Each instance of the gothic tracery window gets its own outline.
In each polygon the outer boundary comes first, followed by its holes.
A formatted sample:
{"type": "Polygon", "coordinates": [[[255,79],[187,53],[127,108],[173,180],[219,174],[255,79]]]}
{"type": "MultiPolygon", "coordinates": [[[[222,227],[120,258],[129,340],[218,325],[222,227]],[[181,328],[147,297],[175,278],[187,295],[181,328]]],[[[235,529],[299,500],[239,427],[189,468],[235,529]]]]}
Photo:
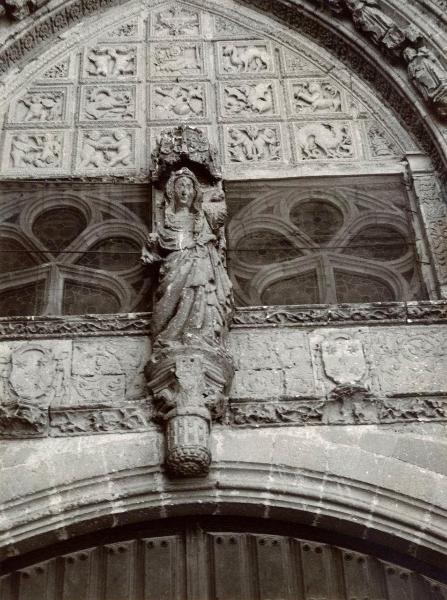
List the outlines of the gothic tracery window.
{"type": "Polygon", "coordinates": [[[299,180],[229,186],[229,199],[234,215],[229,227],[229,261],[237,303],[242,306],[253,305],[384,302],[425,299],[426,293],[421,277],[415,250],[415,238],[410,225],[406,200],[398,184],[386,181],[382,186],[372,185],[372,191],[368,193],[368,186],[333,180],[314,183],[299,180]],[[244,203],[240,199],[247,196],[252,199],[244,203]]]}
{"type": "Polygon", "coordinates": [[[53,314],[115,313],[150,309],[150,273],[140,265],[141,246],[147,230],[147,220],[150,214],[147,186],[79,185],[66,183],[43,186],[26,184],[4,184],[1,190],[2,202],[0,208],[0,312],[3,316],[53,314]]]}

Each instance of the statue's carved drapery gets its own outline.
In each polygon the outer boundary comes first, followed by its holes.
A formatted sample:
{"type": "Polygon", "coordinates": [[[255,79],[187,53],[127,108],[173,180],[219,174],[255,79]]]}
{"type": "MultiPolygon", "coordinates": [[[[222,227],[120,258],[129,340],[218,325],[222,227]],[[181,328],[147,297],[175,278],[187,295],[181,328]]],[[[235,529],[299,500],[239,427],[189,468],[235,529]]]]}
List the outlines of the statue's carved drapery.
{"type": "Polygon", "coordinates": [[[167,423],[167,467],[173,475],[206,475],[211,459],[208,443],[210,421],[221,414],[225,399],[225,393],[232,376],[231,361],[225,350],[225,338],[232,313],[233,302],[231,284],[226,270],[224,225],[226,217],[225,197],[213,163],[213,154],[201,131],[188,127],[180,127],[162,134],[154,160],[158,182],[155,231],[148,236],[142,255],[145,264],[161,263],[153,315],[152,336],[154,353],[147,368],[149,388],[153,394],[158,416],[167,423]],[[196,170],[204,180],[202,184],[192,169],[196,170]]]}

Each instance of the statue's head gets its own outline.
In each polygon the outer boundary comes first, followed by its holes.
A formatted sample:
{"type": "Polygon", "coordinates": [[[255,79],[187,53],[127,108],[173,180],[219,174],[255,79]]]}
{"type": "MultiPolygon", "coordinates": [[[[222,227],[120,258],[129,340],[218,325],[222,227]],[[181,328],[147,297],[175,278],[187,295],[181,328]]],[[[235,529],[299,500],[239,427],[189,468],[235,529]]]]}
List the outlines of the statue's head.
{"type": "Polygon", "coordinates": [[[175,212],[179,210],[187,208],[191,212],[196,213],[200,211],[202,200],[202,193],[200,185],[194,174],[188,168],[183,168],[180,170],[172,173],[166,185],[167,207],[170,211],[175,212]]]}

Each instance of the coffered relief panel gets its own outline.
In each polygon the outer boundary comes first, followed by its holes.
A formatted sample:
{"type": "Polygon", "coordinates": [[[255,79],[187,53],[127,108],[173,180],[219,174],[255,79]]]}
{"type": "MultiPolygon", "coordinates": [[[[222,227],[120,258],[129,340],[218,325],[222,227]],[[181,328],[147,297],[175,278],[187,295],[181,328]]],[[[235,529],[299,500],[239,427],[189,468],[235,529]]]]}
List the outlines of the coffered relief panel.
{"type": "Polygon", "coordinates": [[[68,33],[60,46],[52,48],[35,60],[32,77],[17,77],[8,93],[8,103],[0,107],[5,115],[1,146],[1,161],[4,175],[43,177],[69,175],[147,177],[150,168],[149,157],[160,128],[179,121],[208,128],[224,162],[223,171],[237,178],[262,172],[276,176],[280,170],[288,173],[320,168],[321,164],[341,170],[378,160],[397,164],[406,151],[416,148],[411,138],[365,86],[324,50],[296,33],[292,35],[280,26],[252,20],[253,13],[240,7],[236,21],[229,1],[197,6],[179,1],[166,4],[148,2],[146,8],[131,2],[102,14],[99,22],[87,22],[73,37],[68,33]]]}

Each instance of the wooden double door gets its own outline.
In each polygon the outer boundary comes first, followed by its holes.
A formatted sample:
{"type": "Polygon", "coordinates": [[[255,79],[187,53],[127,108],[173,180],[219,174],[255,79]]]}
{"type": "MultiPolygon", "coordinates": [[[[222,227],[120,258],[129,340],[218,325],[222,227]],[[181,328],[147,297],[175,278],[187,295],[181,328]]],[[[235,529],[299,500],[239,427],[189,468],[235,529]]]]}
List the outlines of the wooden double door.
{"type": "Polygon", "coordinates": [[[9,563],[9,571],[1,579],[0,600],[286,600],[447,600],[447,586],[406,566],[398,566],[367,554],[320,541],[303,539],[293,525],[259,526],[239,520],[193,519],[132,527],[128,530],[103,532],[74,542],[17,559],[9,563]]]}

